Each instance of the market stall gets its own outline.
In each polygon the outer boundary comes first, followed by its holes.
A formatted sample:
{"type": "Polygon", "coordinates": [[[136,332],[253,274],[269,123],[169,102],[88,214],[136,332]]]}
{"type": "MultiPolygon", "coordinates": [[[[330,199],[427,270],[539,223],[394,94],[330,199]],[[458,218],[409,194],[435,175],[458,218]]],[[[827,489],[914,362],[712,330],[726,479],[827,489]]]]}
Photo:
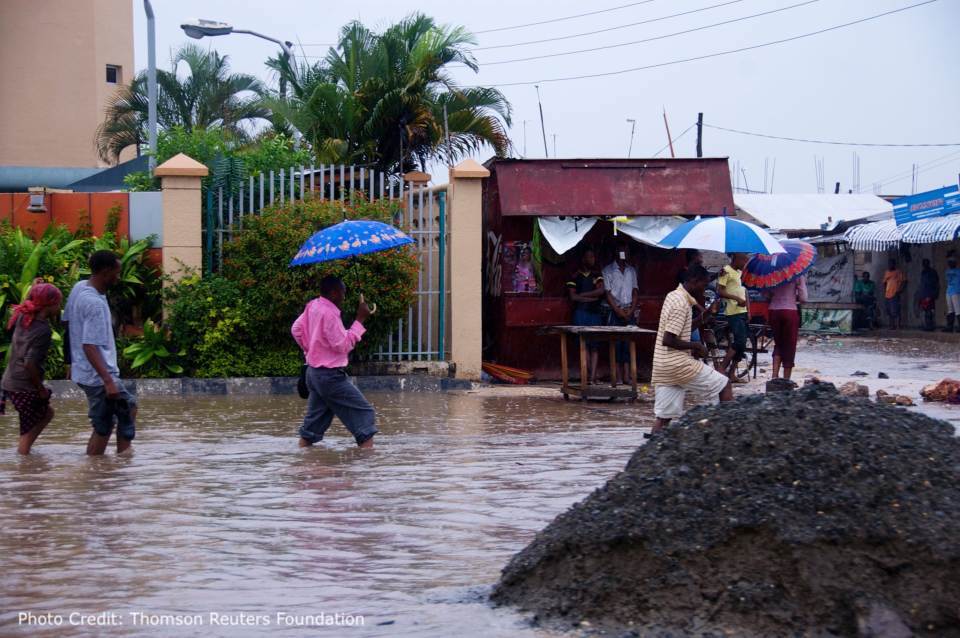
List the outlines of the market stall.
{"type": "MultiPolygon", "coordinates": [[[[685,262],[683,251],[665,250],[656,243],[687,218],[698,215],[715,216],[734,209],[726,159],[652,159],[602,160],[492,160],[486,164],[492,175],[484,183],[484,359],[535,371],[540,379],[560,379],[560,355],[547,331],[551,327],[571,324],[572,308],[566,285],[580,265],[582,250],[589,246],[596,254],[598,271],[614,260],[614,247],[624,239],[630,245],[629,263],[636,269],[640,294],[638,326],[656,330],[662,298],[676,286],[685,262]]],[[[638,340],[638,361],[641,377],[649,370],[653,341],[650,335],[638,340]]]]}

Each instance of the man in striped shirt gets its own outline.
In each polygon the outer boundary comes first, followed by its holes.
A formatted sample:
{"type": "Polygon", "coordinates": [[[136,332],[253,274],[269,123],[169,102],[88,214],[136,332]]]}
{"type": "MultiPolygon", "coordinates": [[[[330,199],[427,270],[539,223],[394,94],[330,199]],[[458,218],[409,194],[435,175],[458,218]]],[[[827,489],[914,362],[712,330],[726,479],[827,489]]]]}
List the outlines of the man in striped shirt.
{"type": "Polygon", "coordinates": [[[673,419],[682,415],[687,391],[693,392],[696,402],[714,404],[720,401],[732,401],[732,390],[728,378],[701,360],[707,354],[703,343],[691,341],[691,330],[695,328],[692,313],[697,298],[701,297],[709,281],[709,273],[702,265],[693,265],[688,271],[684,282],[666,296],[662,307],[654,352],[652,382],[655,387],[655,402],[654,409],[656,420],[652,433],[660,431],[673,419]]]}

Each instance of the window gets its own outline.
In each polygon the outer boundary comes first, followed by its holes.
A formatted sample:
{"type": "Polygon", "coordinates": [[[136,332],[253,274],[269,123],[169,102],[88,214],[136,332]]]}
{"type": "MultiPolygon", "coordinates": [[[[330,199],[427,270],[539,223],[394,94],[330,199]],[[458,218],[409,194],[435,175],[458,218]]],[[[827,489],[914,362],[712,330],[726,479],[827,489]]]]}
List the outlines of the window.
{"type": "Polygon", "coordinates": [[[121,67],[114,65],[106,65],[106,82],[109,83],[116,84],[120,83],[121,79],[121,67]]]}

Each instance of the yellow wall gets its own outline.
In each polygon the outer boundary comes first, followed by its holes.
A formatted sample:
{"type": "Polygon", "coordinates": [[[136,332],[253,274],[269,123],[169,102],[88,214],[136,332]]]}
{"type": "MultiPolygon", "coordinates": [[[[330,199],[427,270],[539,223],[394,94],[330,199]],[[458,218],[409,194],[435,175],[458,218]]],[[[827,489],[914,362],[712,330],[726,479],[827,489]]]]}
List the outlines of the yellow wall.
{"type": "Polygon", "coordinates": [[[96,128],[102,120],[105,103],[118,85],[106,83],[106,64],[121,66],[120,83],[128,83],[135,73],[133,51],[133,0],[0,0],[0,88],[0,166],[45,166],[90,167],[103,165],[95,151],[94,138],[96,128]]]}

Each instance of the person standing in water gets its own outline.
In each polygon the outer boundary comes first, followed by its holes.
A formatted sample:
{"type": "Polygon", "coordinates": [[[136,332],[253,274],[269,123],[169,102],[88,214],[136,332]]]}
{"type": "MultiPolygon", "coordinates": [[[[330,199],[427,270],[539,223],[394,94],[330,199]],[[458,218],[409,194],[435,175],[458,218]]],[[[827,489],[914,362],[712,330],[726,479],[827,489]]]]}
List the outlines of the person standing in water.
{"type": "Polygon", "coordinates": [[[48,320],[59,316],[63,293],[55,286],[48,283],[35,283],[22,304],[13,307],[12,315],[7,327],[14,330],[10,350],[9,362],[0,382],[0,393],[10,398],[19,415],[20,434],[17,452],[22,455],[27,455],[40,434],[54,417],[54,410],[50,405],[51,390],[44,386],[44,368],[52,338],[52,330],[48,320]]]}
{"type": "Polygon", "coordinates": [[[803,276],[795,280],[777,286],[769,291],[769,321],[773,334],[775,345],[772,357],[772,378],[779,378],[782,365],[784,379],[790,380],[794,366],[799,332],[800,316],[797,304],[807,303],[808,296],[806,277],[803,276]]]}
{"type": "Polygon", "coordinates": [[[291,334],[306,356],[307,366],[306,380],[309,391],[307,410],[303,424],[299,429],[300,447],[309,447],[322,439],[334,416],[338,417],[351,433],[360,448],[373,448],[373,436],[377,433],[374,408],[351,381],[345,370],[348,363],[348,356],[365,333],[364,323],[371,316],[371,310],[361,297],[355,320],[349,329],[344,328],[340,310],[345,298],[346,289],[342,279],[329,275],[320,282],[320,296],[308,303],[303,312],[292,325],[291,334]]]}
{"type": "Polygon", "coordinates": [[[64,318],[67,328],[71,365],[70,378],[87,394],[88,414],[93,430],[87,446],[87,454],[95,456],[104,454],[115,425],[117,429],[117,454],[123,453],[130,449],[135,436],[136,400],[121,383],[111,312],[106,295],[107,290],[119,282],[122,267],[119,257],[110,250],[101,250],[92,254],[89,260],[91,275],[87,281],[76,284],[68,297],[64,318]]]}

